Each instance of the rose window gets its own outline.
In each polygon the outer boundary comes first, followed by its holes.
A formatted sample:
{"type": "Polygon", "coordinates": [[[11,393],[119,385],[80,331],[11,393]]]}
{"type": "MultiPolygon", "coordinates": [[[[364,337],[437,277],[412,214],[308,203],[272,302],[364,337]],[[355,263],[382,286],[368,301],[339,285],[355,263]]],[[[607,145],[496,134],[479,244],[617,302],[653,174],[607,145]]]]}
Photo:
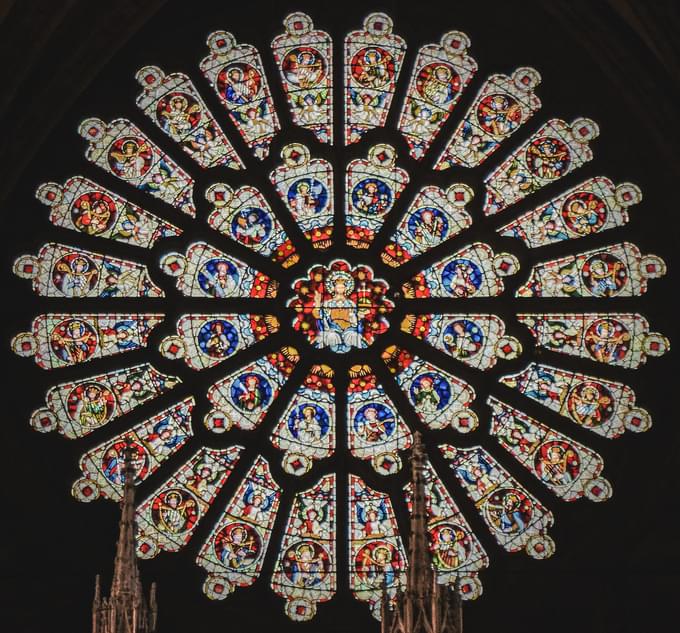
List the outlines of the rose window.
{"type": "Polygon", "coordinates": [[[15,353],[54,373],[54,383],[29,421],[35,430],[77,441],[93,433],[71,491],[78,501],[119,500],[123,491],[122,450],[132,443],[138,488],[137,553],[143,559],[187,549],[202,571],[207,598],[236,600],[243,587],[268,583],[290,619],[308,620],[339,592],[339,577],[377,618],[383,587],[391,599],[405,583],[405,539],[411,492],[404,463],[417,431],[427,447],[430,546],[439,583],[458,584],[465,600],[481,596],[483,576],[496,551],[523,552],[537,560],[552,556],[554,511],[562,502],[603,502],[613,494],[602,456],[588,446],[588,438],[615,438],[649,429],[652,417],[610,368],[634,369],[670,347],[636,308],[618,309],[617,297],[642,310],[648,285],[666,272],[664,261],[617,236],[642,193],[632,182],[615,183],[600,174],[591,147],[599,126],[585,116],[566,121],[541,111],[539,71],[527,66],[506,74],[480,75],[468,35],[454,30],[413,51],[386,14],[373,13],[343,38],[344,59],[334,59],[332,37],[304,13],[293,13],[267,50],[259,50],[226,31],[213,31],[192,75],[154,66],[139,68],[136,118],[86,118],[79,127],[89,174],[38,185],[37,198],[46,206],[55,236],[36,253],[18,254],[13,271],[31,283],[42,310],[11,342],[15,353]],[[337,64],[343,66],[343,85],[333,84],[337,64]],[[194,538],[199,525],[212,525],[206,537],[194,538]],[[266,72],[265,55],[278,69],[277,75],[266,72]],[[569,246],[553,257],[553,244],[569,246]]]}

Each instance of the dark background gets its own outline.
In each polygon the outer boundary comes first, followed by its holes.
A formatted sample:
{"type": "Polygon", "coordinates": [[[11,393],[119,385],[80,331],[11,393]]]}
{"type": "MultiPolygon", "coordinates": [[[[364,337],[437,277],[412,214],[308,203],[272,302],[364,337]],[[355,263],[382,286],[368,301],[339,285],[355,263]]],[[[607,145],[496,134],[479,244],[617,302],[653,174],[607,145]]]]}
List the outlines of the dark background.
{"type": "MultiPolygon", "coordinates": [[[[584,430],[498,384],[497,379],[537,358],[526,330],[513,319],[516,311],[639,311],[676,346],[679,340],[672,295],[677,292],[678,204],[677,122],[678,62],[676,35],[680,22],[676,2],[593,1],[377,4],[346,2],[330,7],[312,3],[228,3],[37,1],[0,3],[0,56],[3,75],[1,196],[5,247],[2,266],[7,307],[1,335],[6,365],[3,459],[2,619],[10,632],[87,631],[94,576],[103,572],[107,587],[115,548],[119,508],[102,500],[89,505],[73,502],[68,488],[79,475],[77,460],[83,452],[185,395],[196,394],[194,442],[138,489],[143,499],[200,444],[247,446],[239,466],[185,550],[140,563],[144,581],[158,581],[161,633],[218,628],[309,632],[378,631],[366,605],[351,599],[345,571],[346,474],[354,471],[376,488],[392,492],[402,529],[408,525],[399,494],[406,472],[386,481],[344,451],[344,417],[338,417],[338,451],[299,481],[282,474],[279,454],[266,439],[277,416],[311,362],[325,358],[288,331],[210,370],[197,373],[157,355],[158,341],[173,330],[177,315],[191,311],[252,310],[252,303],[183,299],[156,265],[161,254],[202,238],[276,276],[286,288],[291,276],[303,275],[312,254],[279,203],[267,179],[282,145],[297,139],[333,163],[336,175],[336,208],[343,205],[342,174],[347,160],[363,155],[374,142],[392,142],[412,180],[386,224],[391,227],[422,185],[464,182],[475,188],[472,229],[418,262],[423,265],[477,238],[519,256],[522,266],[502,298],[448,304],[448,311],[491,311],[505,319],[510,333],[521,339],[528,353],[482,374],[412,342],[408,347],[469,381],[476,389],[480,430],[463,438],[445,430],[425,434],[430,448],[445,440],[465,447],[481,442],[554,512],[557,551],[549,561],[535,561],[522,553],[508,554],[497,545],[433,449],[433,461],[490,556],[491,566],[480,574],[485,595],[465,607],[466,630],[621,632],[658,630],[674,613],[679,580],[678,439],[675,393],[679,367],[675,350],[632,371],[544,353],[541,361],[629,383],[655,422],[650,432],[608,441],[584,430]],[[372,11],[388,11],[409,47],[387,126],[348,148],[316,144],[310,132],[291,126],[268,42],[283,30],[281,20],[291,11],[304,10],[335,39],[336,139],[340,139],[342,37],[372,11]],[[291,624],[268,584],[289,505],[295,491],[310,487],[326,471],[338,472],[338,591],[310,623],[291,624]],[[221,602],[210,602],[200,591],[205,573],[194,564],[195,555],[255,454],[265,454],[286,491],[260,581],[221,602]],[[615,494],[606,504],[560,502],[485,436],[490,392],[602,453],[615,494]],[[165,311],[166,321],[152,334],[148,350],[51,373],[9,352],[9,339],[42,312],[134,310],[165,311]],[[78,442],[32,432],[27,421],[51,385],[145,361],[184,380],[180,387],[78,442]],[[663,257],[670,267],[666,278],[651,281],[645,297],[602,302],[511,299],[533,263],[625,239],[663,257]],[[155,282],[165,288],[167,300],[62,301],[35,297],[27,281],[11,276],[11,264],[19,254],[34,253],[49,239],[148,263],[155,282]],[[482,217],[482,178],[514,147],[551,116],[572,120],[580,115],[592,117],[602,127],[592,163],[495,217],[482,217]],[[480,69],[421,166],[408,158],[405,142],[394,130],[416,50],[452,28],[468,33],[480,69]],[[486,77],[495,71],[508,73],[523,64],[540,70],[542,110],[480,169],[431,172],[431,164],[486,77]],[[135,107],[137,68],[149,64],[189,74],[249,168],[241,173],[219,168],[203,173],[135,107]],[[528,252],[518,240],[498,238],[493,229],[586,178],[599,175],[640,185],[644,201],[630,210],[630,225],[602,235],[528,252]],[[76,134],[78,123],[87,116],[130,118],[195,178],[196,221],[111,177],[84,159],[85,142],[76,134]],[[62,182],[77,173],[89,177],[185,229],[181,238],[162,241],[150,252],[52,227],[33,191],[44,181],[62,182]],[[254,160],[197,67],[207,52],[205,36],[219,28],[259,47],[283,127],[266,162],[254,160]],[[260,430],[215,436],[202,430],[206,388],[231,370],[283,342],[296,344],[304,359],[260,430]],[[258,186],[265,194],[306,259],[287,274],[208,229],[202,192],[216,181],[258,186]]],[[[346,367],[360,361],[373,365],[411,426],[420,427],[400,393],[393,389],[378,355],[389,342],[407,341],[397,333],[401,306],[390,318],[391,330],[369,350],[332,358],[338,374],[338,412],[342,412],[346,367]]],[[[312,256],[321,263],[336,255],[370,263],[395,287],[400,276],[376,262],[374,254],[346,253],[338,243],[330,253],[312,256]]],[[[288,319],[280,301],[270,301],[265,309],[288,319]]]]}

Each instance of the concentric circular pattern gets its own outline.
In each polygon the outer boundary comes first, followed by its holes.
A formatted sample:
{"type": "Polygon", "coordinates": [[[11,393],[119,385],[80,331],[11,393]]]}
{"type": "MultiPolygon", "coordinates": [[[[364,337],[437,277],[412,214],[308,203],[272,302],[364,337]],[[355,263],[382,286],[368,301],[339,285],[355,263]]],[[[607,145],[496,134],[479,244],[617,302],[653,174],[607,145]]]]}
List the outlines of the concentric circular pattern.
{"type": "Polygon", "coordinates": [[[430,461],[427,469],[430,546],[439,582],[459,585],[466,600],[481,595],[480,573],[490,562],[483,543],[491,535],[499,548],[544,560],[556,550],[550,532],[554,499],[604,501],[612,495],[601,456],[586,446],[592,433],[609,439],[650,428],[650,414],[636,405],[632,387],[606,378],[609,365],[633,369],[670,346],[640,314],[616,311],[615,298],[640,296],[665,270],[664,261],[614,237],[641,196],[638,187],[597,176],[572,181],[570,174],[594,158],[588,144],[599,132],[590,119],[548,119],[533,128],[526,124],[540,108],[538,71],[527,67],[478,81],[478,93],[450,117],[477,71],[467,35],[453,30],[415,53],[405,79],[406,46],[387,15],[374,13],[344,39],[344,86],[333,86],[333,41],[304,14],[297,12],[284,19],[285,31],[271,42],[279,77],[267,77],[260,52],[223,31],[212,32],[196,79],[149,66],[137,71],[142,127],[126,119],[86,119],[78,129],[89,145],[85,156],[119,185],[115,192],[83,176],[39,186],[37,197],[50,208],[56,237],[81,233],[94,250],[54,242],[16,260],[15,270],[41,297],[63,298],[68,311],[43,313],[11,345],[46,370],[85,364],[77,379],[55,385],[30,420],[34,429],[77,439],[96,432],[102,441],[84,454],[72,494],[79,500],[120,499],[123,486],[121,459],[126,443],[133,446],[137,481],[145,493],[137,509],[137,554],[143,559],[191,546],[206,575],[204,593],[220,600],[264,576],[293,620],[309,620],[336,592],[340,575],[377,618],[384,586],[392,599],[404,583],[407,560],[401,535],[412,494],[403,461],[417,431],[423,435],[430,461]],[[127,200],[134,187],[140,191],[180,227],[127,200]],[[254,157],[240,156],[228,138],[238,132],[254,157]],[[204,191],[194,191],[200,168],[216,174],[204,191]],[[405,94],[399,116],[387,119],[398,87],[405,94]],[[113,242],[133,255],[132,261],[105,254],[113,242]],[[388,143],[392,120],[405,142],[388,143]],[[477,168],[492,157],[495,165],[482,179],[477,168]],[[172,157],[160,148],[170,140],[177,147],[172,157]],[[338,135],[348,147],[328,149],[338,135]],[[118,354],[118,370],[103,360],[118,354]],[[78,305],[102,307],[95,312],[80,312],[78,305]],[[584,250],[577,240],[593,236],[584,250]]]}

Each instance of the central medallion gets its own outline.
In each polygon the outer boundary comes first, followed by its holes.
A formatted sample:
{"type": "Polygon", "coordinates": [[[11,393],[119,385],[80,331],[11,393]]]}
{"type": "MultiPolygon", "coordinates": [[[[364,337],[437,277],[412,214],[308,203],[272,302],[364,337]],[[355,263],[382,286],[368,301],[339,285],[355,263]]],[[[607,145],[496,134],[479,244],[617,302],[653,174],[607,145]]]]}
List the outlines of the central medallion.
{"type": "Polygon", "coordinates": [[[347,353],[353,348],[365,348],[372,344],[376,336],[385,332],[390,327],[385,315],[393,309],[395,305],[385,297],[389,288],[384,280],[374,278],[373,269],[364,265],[351,266],[346,260],[334,260],[328,265],[318,265],[310,268],[306,277],[296,280],[292,286],[296,296],[286,304],[295,311],[293,327],[306,335],[310,343],[317,348],[328,348],[335,353],[347,353]]]}

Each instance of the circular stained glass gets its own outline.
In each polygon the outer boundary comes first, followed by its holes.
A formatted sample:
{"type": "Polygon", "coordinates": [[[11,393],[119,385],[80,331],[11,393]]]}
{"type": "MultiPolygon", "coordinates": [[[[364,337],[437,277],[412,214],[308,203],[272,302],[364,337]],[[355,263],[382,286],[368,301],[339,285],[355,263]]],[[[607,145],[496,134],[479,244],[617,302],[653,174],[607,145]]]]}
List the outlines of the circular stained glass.
{"type": "Polygon", "coordinates": [[[605,366],[633,369],[668,350],[669,342],[636,311],[622,311],[608,300],[625,296],[640,307],[649,282],[667,271],[662,259],[605,233],[628,222],[626,209],[642,198],[637,186],[600,177],[563,179],[591,161],[599,126],[586,117],[567,122],[540,111],[539,72],[524,66],[507,75],[480,76],[466,35],[455,30],[413,53],[412,75],[404,67],[406,44],[387,15],[375,12],[345,38],[344,85],[333,86],[332,37],[296,12],[264,52],[221,30],[209,35],[203,61],[191,76],[150,65],[138,70],[137,120],[88,118],[79,127],[88,159],[106,178],[79,176],[40,185],[36,195],[49,209],[55,240],[16,260],[13,270],[42,298],[60,298],[70,308],[54,313],[48,300],[28,330],[14,337],[13,350],[46,370],[73,368],[69,381],[57,381],[30,420],[33,428],[75,440],[97,433],[81,460],[73,494],[80,502],[122,498],[122,447],[133,444],[137,485],[147,492],[137,506],[138,554],[142,559],[186,548],[203,521],[213,525],[195,549],[207,597],[221,600],[257,582],[269,584],[292,620],[308,620],[338,592],[338,577],[347,578],[353,595],[379,617],[383,590],[394,601],[408,566],[403,532],[412,494],[404,461],[418,431],[426,438],[429,544],[440,583],[457,585],[466,600],[482,595],[482,573],[493,557],[478,535],[484,528],[498,549],[546,559],[556,550],[551,531],[555,499],[605,501],[612,493],[600,454],[566,432],[572,427],[608,439],[650,428],[651,415],[636,405],[632,387],[609,376],[605,366]],[[395,125],[405,151],[380,140],[391,109],[401,109],[395,125]],[[524,403],[564,419],[558,429],[519,408],[524,403]],[[533,250],[562,242],[570,254],[552,257],[533,250]],[[497,161],[483,180],[471,176],[492,154],[497,161]],[[282,87],[287,110],[276,108],[271,92],[282,87]],[[107,252],[111,243],[124,244],[130,260],[107,252]],[[278,76],[268,74],[261,56],[273,54],[278,76]],[[332,161],[326,149],[338,135],[343,146],[332,161]],[[432,181],[411,177],[431,166],[432,181]],[[499,384],[476,380],[495,370],[499,384]],[[455,106],[475,86],[465,111],[455,106]],[[69,245],[68,230],[80,234],[77,247],[69,245]],[[212,91],[209,108],[202,93],[212,91]]]}

